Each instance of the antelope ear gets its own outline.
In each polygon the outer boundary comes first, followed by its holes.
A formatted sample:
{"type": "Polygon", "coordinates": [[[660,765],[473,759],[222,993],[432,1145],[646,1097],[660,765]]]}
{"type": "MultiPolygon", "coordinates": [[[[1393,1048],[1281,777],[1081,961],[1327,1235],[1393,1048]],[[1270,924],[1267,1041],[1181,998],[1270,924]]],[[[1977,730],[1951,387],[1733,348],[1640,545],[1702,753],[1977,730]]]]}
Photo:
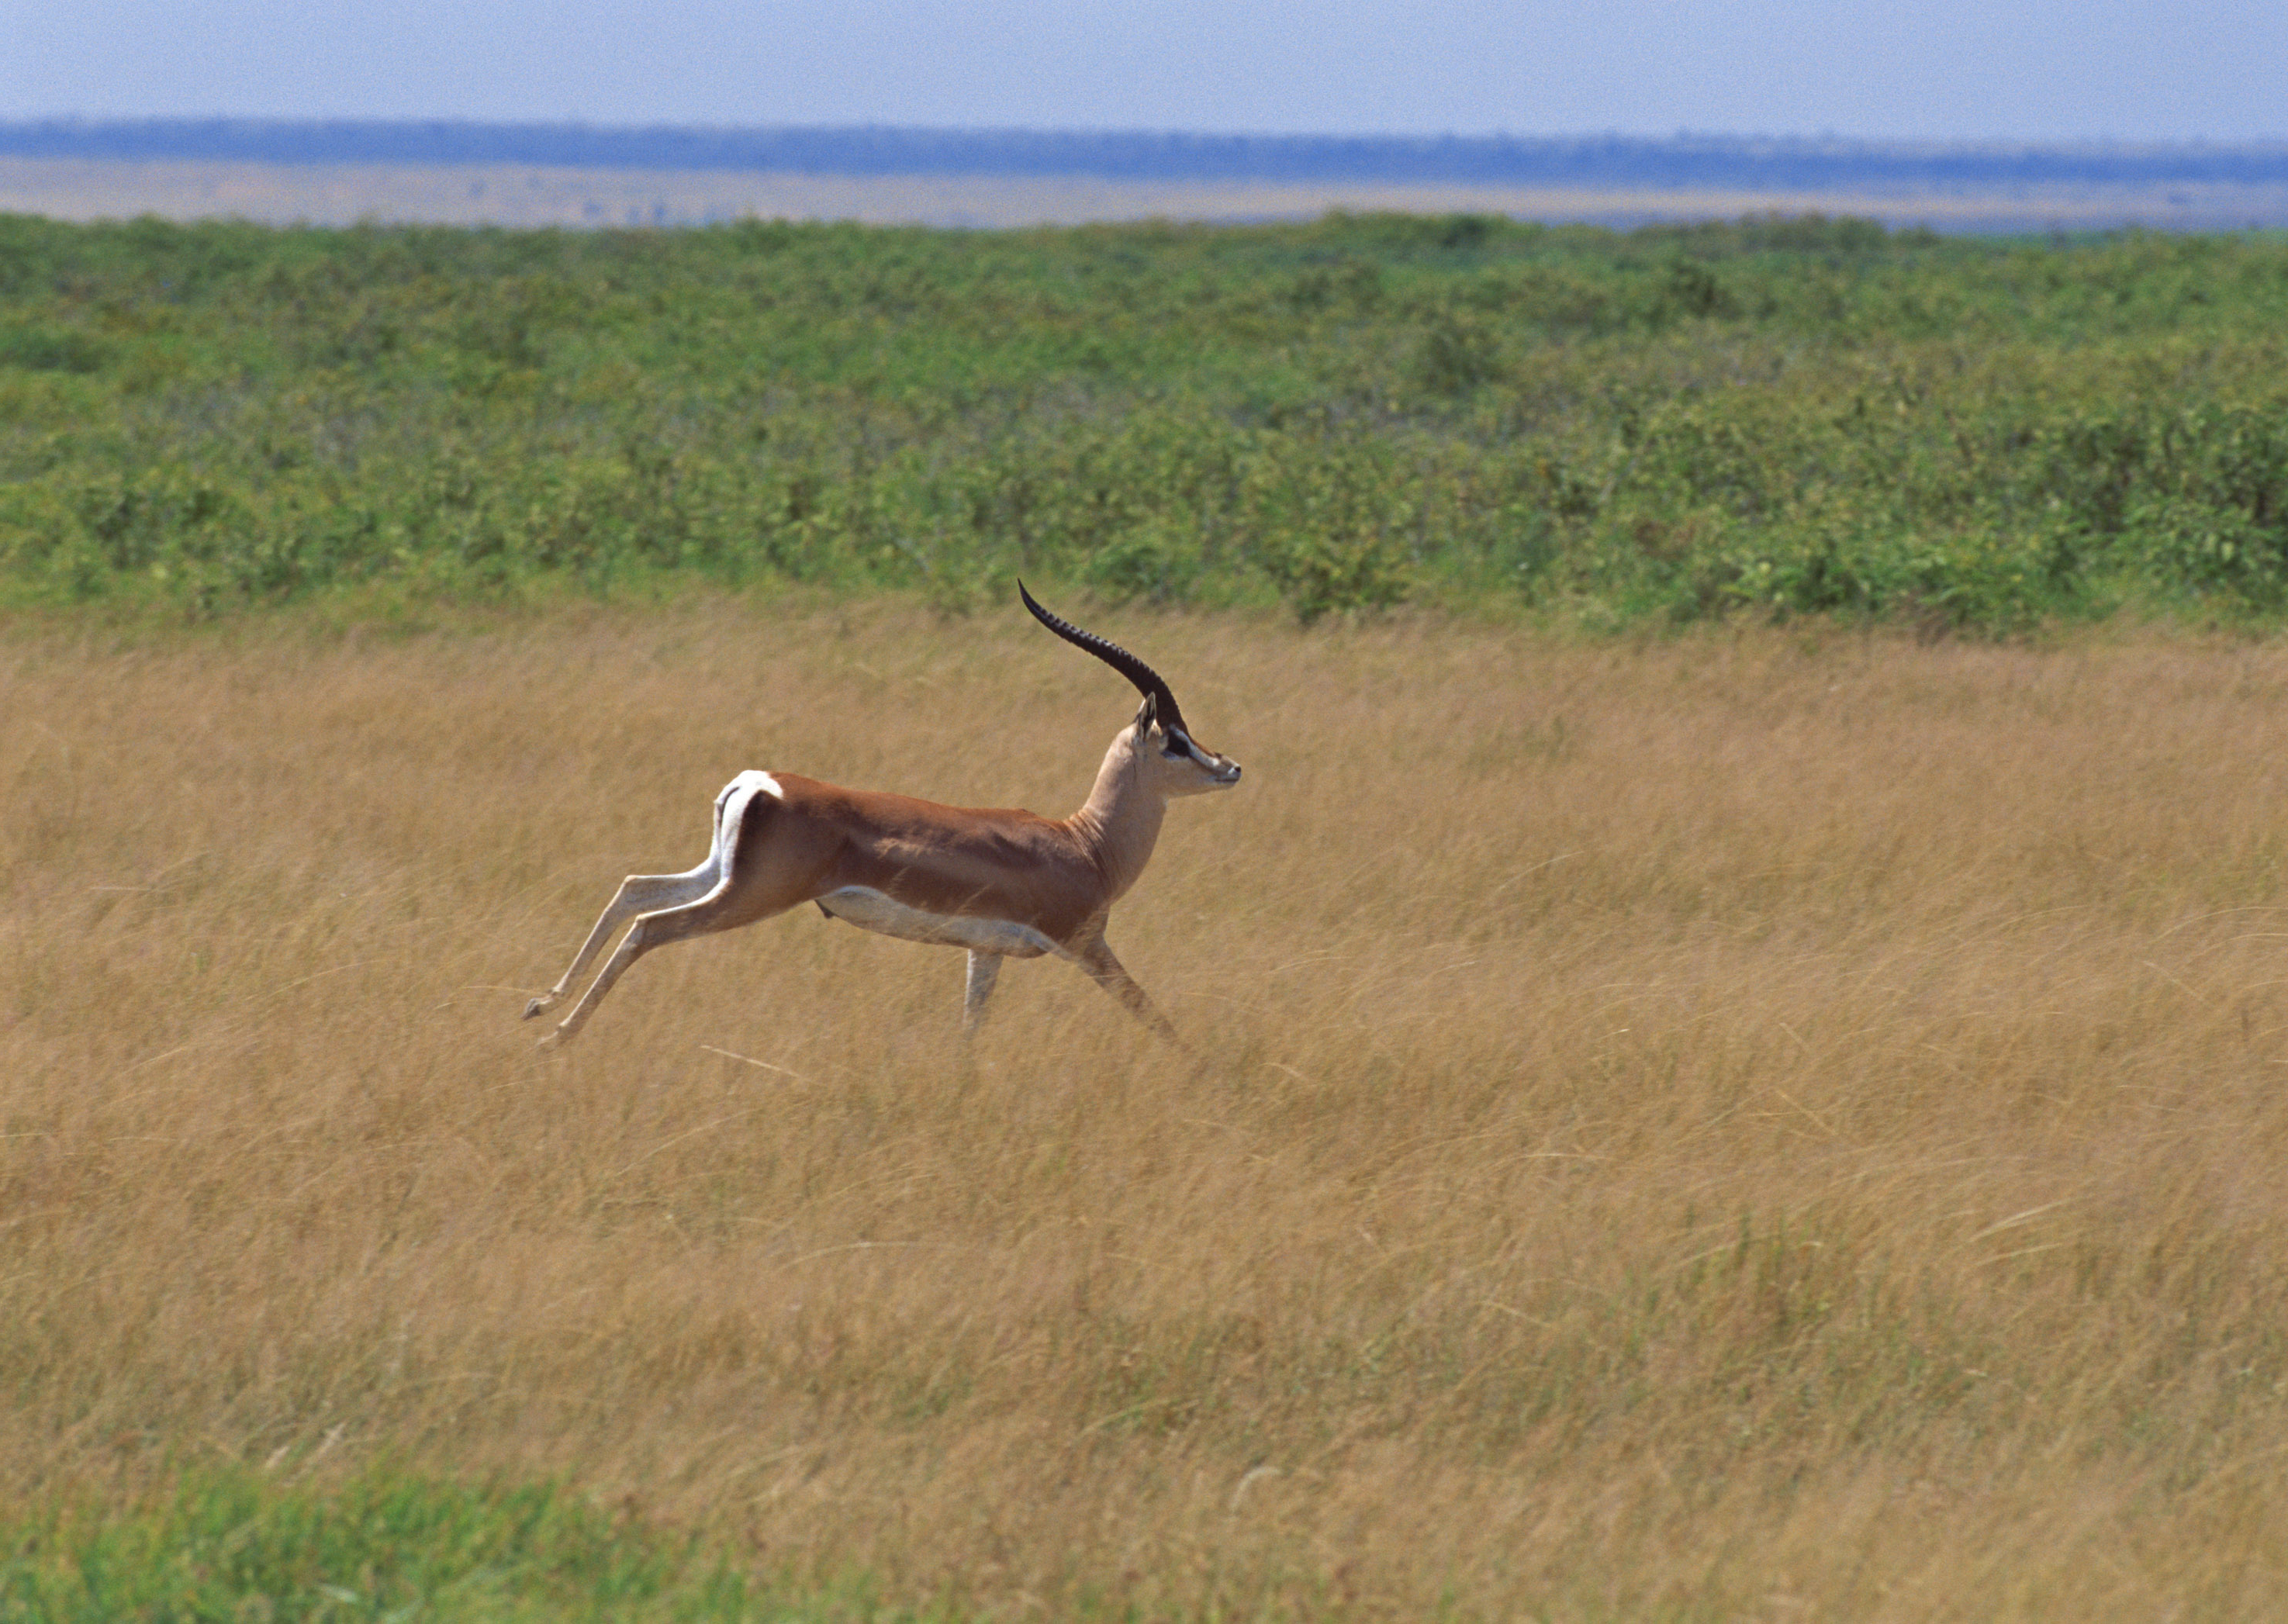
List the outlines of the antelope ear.
{"type": "Polygon", "coordinates": [[[1140,706],[1133,723],[1134,729],[1140,738],[1147,734],[1156,718],[1157,711],[1156,696],[1148,693],[1140,706]]]}

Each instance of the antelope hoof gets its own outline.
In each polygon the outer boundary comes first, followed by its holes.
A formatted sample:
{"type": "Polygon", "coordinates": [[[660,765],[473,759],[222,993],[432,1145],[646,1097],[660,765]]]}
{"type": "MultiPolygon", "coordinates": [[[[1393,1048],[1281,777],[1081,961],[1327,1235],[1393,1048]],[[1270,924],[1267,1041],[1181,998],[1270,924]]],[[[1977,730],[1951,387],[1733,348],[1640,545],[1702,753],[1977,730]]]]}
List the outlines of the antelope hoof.
{"type": "Polygon", "coordinates": [[[552,1000],[545,995],[530,1000],[523,1012],[521,1018],[528,1020],[540,1016],[551,1006],[552,1000]]]}

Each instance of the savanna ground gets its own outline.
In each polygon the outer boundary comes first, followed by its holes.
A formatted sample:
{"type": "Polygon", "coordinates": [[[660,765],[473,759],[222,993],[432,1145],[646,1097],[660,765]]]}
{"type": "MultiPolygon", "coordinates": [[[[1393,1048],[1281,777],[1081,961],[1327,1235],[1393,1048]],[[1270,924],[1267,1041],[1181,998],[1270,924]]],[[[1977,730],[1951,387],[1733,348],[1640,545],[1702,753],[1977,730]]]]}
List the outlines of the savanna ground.
{"type": "Polygon", "coordinates": [[[19,619],[0,643],[0,1600],[22,1616],[698,1616],[781,1605],[795,1615],[2001,1619],[2276,1616],[2288,1602],[2288,915],[2281,870],[2288,648],[2102,629],[2020,646],[1736,625],[1601,642],[1425,617],[1305,631],[1266,614],[1125,611],[1051,597],[1163,669],[1204,739],[1248,767],[1237,791],[1179,806],[1112,939],[1202,1057],[1160,1049],[1069,966],[1013,965],[984,1034],[957,1040],[960,958],[797,915],[647,958],[565,1054],[538,1055],[518,1010],[560,971],[620,875],[697,861],[713,791],[751,764],[967,802],[1069,811],[1133,695],[1005,607],[961,621],[890,601],[759,594],[495,614],[389,634],[315,613],[132,635],[86,619],[19,619]],[[467,1535],[490,1506],[546,1539],[640,1541],[635,1568],[560,1566],[467,1535]],[[412,1506],[398,1565],[352,1536],[412,1506]]]}

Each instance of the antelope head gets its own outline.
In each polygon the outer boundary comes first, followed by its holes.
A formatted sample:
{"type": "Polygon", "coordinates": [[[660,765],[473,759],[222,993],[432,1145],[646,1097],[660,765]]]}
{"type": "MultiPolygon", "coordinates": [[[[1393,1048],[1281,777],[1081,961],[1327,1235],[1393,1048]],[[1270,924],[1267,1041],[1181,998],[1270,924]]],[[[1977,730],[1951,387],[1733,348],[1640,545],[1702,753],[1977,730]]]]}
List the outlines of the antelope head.
{"type": "Polygon", "coordinates": [[[1146,788],[1165,799],[1234,788],[1243,775],[1239,764],[1202,746],[1194,738],[1165,680],[1140,659],[1108,640],[1071,624],[1042,607],[1020,582],[1021,597],[1030,613],[1057,636],[1098,658],[1127,677],[1144,696],[1132,725],[1113,746],[1116,753],[1125,745],[1131,769],[1146,788]]]}

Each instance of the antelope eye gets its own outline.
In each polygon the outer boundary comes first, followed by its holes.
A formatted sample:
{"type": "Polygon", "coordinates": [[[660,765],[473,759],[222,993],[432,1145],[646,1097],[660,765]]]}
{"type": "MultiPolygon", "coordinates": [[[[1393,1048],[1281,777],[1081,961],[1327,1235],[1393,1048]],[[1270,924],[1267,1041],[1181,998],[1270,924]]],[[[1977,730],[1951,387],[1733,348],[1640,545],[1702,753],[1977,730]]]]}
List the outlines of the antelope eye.
{"type": "Polygon", "coordinates": [[[1165,753],[1171,757],[1188,757],[1191,752],[1190,742],[1180,735],[1170,735],[1165,746],[1165,753]]]}

